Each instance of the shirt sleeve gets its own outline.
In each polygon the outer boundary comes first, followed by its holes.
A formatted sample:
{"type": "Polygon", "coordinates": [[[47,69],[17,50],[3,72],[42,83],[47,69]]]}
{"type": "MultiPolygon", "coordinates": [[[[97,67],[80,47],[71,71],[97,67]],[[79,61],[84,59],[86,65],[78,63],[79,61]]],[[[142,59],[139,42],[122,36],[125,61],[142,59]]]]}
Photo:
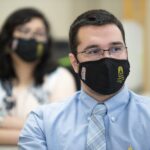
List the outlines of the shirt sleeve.
{"type": "Polygon", "coordinates": [[[47,150],[47,146],[44,132],[43,131],[43,121],[42,116],[40,116],[36,114],[33,112],[31,112],[23,129],[21,132],[19,139],[18,145],[19,149],[20,150],[47,150]]]}

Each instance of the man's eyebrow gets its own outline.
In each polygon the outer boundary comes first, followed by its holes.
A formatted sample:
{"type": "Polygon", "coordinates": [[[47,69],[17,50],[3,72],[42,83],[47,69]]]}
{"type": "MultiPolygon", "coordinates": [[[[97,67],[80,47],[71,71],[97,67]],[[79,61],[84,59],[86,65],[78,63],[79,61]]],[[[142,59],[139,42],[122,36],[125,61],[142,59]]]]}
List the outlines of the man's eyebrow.
{"type": "Polygon", "coordinates": [[[110,43],[110,45],[124,45],[124,43],[119,41],[115,42],[110,43]]]}
{"type": "MultiPolygon", "coordinates": [[[[90,45],[84,48],[83,51],[85,51],[91,48],[96,48],[100,46],[93,44],[95,45],[90,45]]],[[[124,43],[119,41],[115,42],[110,43],[110,46],[120,45],[124,45],[124,43]]]]}
{"type": "Polygon", "coordinates": [[[88,49],[98,47],[98,45],[90,45],[86,47],[85,47],[83,51],[87,50],[88,49]]]}

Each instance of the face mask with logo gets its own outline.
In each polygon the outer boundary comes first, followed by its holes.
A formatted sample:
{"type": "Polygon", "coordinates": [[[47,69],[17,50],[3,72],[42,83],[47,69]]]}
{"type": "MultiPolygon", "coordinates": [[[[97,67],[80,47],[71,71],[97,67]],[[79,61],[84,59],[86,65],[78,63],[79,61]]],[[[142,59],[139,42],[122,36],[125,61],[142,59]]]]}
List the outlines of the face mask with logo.
{"type": "Polygon", "coordinates": [[[110,58],[105,58],[95,61],[93,61],[83,62],[79,64],[79,76],[81,80],[93,90],[98,93],[101,94],[105,95],[112,94],[118,91],[123,85],[126,79],[129,74],[130,70],[130,65],[128,61],[129,60],[122,60],[110,58]]]}
{"type": "Polygon", "coordinates": [[[49,47],[47,42],[43,43],[45,42],[39,42],[33,39],[13,39],[12,43],[11,48],[20,58],[27,62],[33,62],[40,59],[43,55],[45,52],[49,50],[49,47]]]}

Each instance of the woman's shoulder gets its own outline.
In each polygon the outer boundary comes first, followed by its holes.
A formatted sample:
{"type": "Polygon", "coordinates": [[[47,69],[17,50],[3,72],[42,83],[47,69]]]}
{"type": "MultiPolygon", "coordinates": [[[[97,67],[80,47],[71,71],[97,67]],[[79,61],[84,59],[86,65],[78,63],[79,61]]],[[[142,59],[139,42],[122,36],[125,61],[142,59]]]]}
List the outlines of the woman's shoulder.
{"type": "Polygon", "coordinates": [[[71,72],[67,69],[63,67],[57,67],[57,69],[56,69],[52,72],[51,73],[46,75],[45,77],[48,79],[55,78],[53,77],[61,78],[65,77],[65,78],[70,76],[71,78],[72,76],[71,72]]]}
{"type": "Polygon", "coordinates": [[[69,70],[66,70],[68,69],[62,67],[58,67],[55,71],[50,74],[46,76],[43,86],[42,86],[44,90],[48,92],[49,94],[50,92],[51,98],[53,101],[56,100],[63,99],[63,98],[71,95],[76,91],[76,87],[75,80],[73,76],[69,70]]]}
{"type": "Polygon", "coordinates": [[[52,72],[51,73],[46,75],[44,79],[44,83],[43,86],[46,87],[48,86],[48,88],[53,87],[57,84],[60,83],[68,84],[68,82],[74,83],[74,78],[70,71],[63,67],[57,67],[57,69],[56,69],[52,72]]]}

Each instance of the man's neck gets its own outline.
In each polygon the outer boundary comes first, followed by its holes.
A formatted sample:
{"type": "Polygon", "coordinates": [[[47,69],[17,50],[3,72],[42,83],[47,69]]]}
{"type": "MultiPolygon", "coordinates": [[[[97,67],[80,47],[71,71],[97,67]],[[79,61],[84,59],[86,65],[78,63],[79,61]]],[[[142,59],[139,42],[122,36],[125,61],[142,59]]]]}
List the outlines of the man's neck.
{"type": "Polygon", "coordinates": [[[21,63],[19,64],[14,64],[14,67],[17,78],[18,79],[14,80],[14,84],[18,86],[26,86],[32,84],[34,81],[33,77],[33,73],[35,66],[34,64],[26,64],[21,63]]]}
{"type": "Polygon", "coordinates": [[[96,92],[91,89],[86,85],[83,83],[81,84],[84,91],[85,92],[90,96],[96,100],[97,101],[101,103],[102,103],[115,95],[117,92],[112,94],[107,95],[103,95],[96,92]]]}

